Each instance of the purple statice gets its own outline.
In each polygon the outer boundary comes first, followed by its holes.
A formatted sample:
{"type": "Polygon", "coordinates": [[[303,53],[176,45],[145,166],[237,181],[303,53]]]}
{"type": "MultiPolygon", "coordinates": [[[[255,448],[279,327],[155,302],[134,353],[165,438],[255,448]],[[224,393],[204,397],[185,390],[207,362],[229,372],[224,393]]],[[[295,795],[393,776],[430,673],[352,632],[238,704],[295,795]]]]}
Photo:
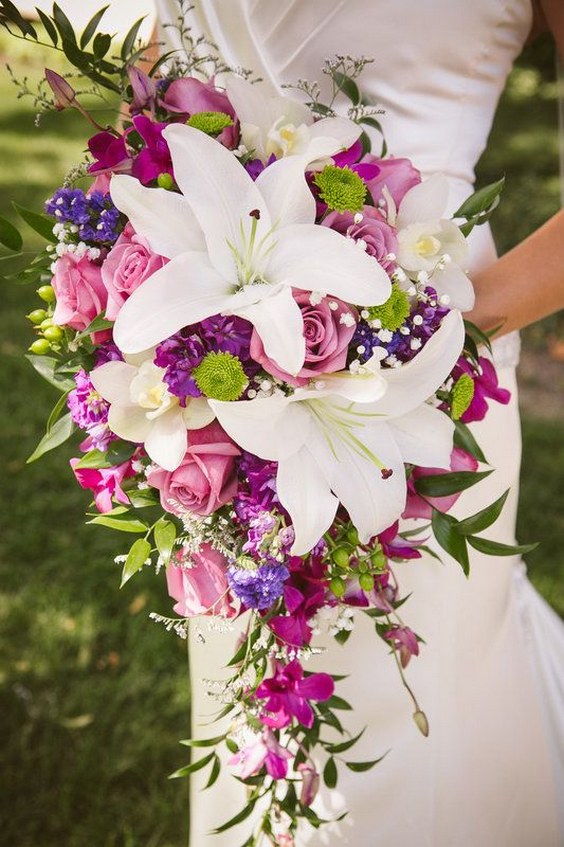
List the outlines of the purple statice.
{"type": "Polygon", "coordinates": [[[113,203],[109,193],[94,191],[88,196],[81,189],[61,188],[45,203],[45,211],[57,219],[57,223],[66,224],[77,227],[76,234],[78,240],[88,243],[101,244],[112,244],[117,240],[122,228],[120,213],[113,203]]]}
{"type": "Polygon", "coordinates": [[[239,358],[244,366],[250,357],[250,346],[253,327],[250,322],[236,316],[227,316],[217,315],[204,320],[197,326],[197,330],[208,350],[227,352],[239,358]]]}
{"type": "Polygon", "coordinates": [[[239,468],[240,486],[237,494],[233,502],[237,517],[244,522],[248,522],[261,512],[268,511],[273,505],[278,503],[275,481],[277,469],[277,463],[263,460],[249,453],[244,452],[240,461],[239,468]]]}
{"type": "Polygon", "coordinates": [[[95,449],[105,452],[110,442],[115,437],[111,432],[108,426],[108,417],[109,405],[96,391],[87,372],[81,369],[74,376],[76,388],[70,391],[67,400],[72,420],[76,423],[78,427],[88,433],[86,449],[95,449]]]}
{"type": "Polygon", "coordinates": [[[401,326],[395,331],[375,327],[365,320],[360,321],[351,342],[351,349],[363,364],[373,355],[382,350],[385,354],[381,364],[391,366],[411,361],[440,327],[445,316],[449,312],[449,308],[440,304],[437,293],[431,286],[427,286],[422,292],[417,295],[417,300],[409,315],[401,326]]]}
{"type": "Polygon", "coordinates": [[[123,361],[123,356],[116,344],[112,341],[106,341],[97,347],[95,351],[95,368],[111,361],[123,361]]]}
{"type": "Polygon", "coordinates": [[[282,596],[285,583],[289,576],[289,569],[284,565],[279,563],[272,565],[261,565],[255,570],[231,566],[226,572],[231,590],[242,602],[246,607],[261,610],[268,609],[282,596]]]}
{"type": "Polygon", "coordinates": [[[206,354],[208,349],[197,333],[191,333],[188,329],[180,332],[162,342],[157,348],[154,361],[157,366],[165,369],[163,380],[167,385],[170,393],[180,398],[180,404],[186,406],[186,397],[200,397],[201,393],[192,375],[193,370],[199,365],[206,354]]]}

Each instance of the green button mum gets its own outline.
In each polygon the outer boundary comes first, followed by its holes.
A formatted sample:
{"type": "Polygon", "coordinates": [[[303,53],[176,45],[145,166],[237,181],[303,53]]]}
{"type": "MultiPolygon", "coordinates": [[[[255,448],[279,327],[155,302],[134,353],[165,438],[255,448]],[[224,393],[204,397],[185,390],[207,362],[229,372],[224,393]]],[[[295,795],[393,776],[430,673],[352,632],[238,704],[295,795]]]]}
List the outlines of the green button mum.
{"type": "Polygon", "coordinates": [[[474,382],[469,374],[462,374],[452,388],[451,397],[451,415],[454,420],[459,420],[469,407],[472,401],[474,394],[474,382]]]}
{"type": "Polygon", "coordinates": [[[320,199],[327,204],[328,209],[340,212],[357,212],[362,209],[366,192],[366,186],[358,174],[347,167],[338,167],[334,165],[328,165],[314,177],[314,181],[320,192],[320,199]]]}
{"type": "Polygon", "coordinates": [[[198,387],[207,398],[223,401],[235,401],[240,397],[248,384],[248,380],[239,358],[227,352],[209,352],[198,366],[192,373],[198,387]]]}
{"type": "Polygon", "coordinates": [[[201,112],[193,115],[187,120],[187,125],[200,130],[210,136],[216,136],[226,128],[233,125],[233,119],[225,113],[221,112],[201,112]]]}
{"type": "Polygon", "coordinates": [[[377,306],[370,307],[366,310],[368,313],[368,320],[380,320],[381,328],[394,331],[400,328],[410,314],[410,304],[407,294],[396,285],[393,285],[390,296],[386,302],[377,306]]]}

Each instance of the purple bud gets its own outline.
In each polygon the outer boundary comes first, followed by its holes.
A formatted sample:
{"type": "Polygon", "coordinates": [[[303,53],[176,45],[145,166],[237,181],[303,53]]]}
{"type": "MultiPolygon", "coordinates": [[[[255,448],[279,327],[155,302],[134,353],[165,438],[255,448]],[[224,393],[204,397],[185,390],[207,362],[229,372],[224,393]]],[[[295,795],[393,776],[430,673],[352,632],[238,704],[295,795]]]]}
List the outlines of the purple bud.
{"type": "Polygon", "coordinates": [[[54,71],[49,69],[45,69],[45,78],[56,98],[56,109],[62,110],[70,106],[76,106],[76,92],[68,82],[64,78],[54,71]]]}
{"type": "Polygon", "coordinates": [[[155,98],[157,91],[156,82],[146,74],[134,66],[128,66],[127,72],[133,92],[133,99],[131,103],[131,107],[133,111],[138,111],[144,109],[155,98]]]}

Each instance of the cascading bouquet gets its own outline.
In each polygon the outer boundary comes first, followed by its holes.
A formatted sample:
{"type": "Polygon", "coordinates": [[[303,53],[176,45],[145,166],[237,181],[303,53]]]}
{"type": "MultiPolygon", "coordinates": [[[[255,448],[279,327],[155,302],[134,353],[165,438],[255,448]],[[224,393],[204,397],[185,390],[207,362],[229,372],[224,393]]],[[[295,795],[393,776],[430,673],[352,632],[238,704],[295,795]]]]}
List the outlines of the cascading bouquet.
{"type": "MultiPolygon", "coordinates": [[[[502,183],[478,191],[450,219],[445,217],[448,181],[439,173],[424,181],[410,160],[371,154],[370,143],[379,128],[375,110],[363,105],[356,80],[366,61],[340,57],[324,66],[334,94],[323,103],[318,86],[299,81],[302,100],[277,94],[237,73],[202,76],[213,60],[184,29],[189,48],[182,63],[169,54],[147,73],[134,64],[143,52],[131,30],[118,63],[106,58],[109,36],[98,33],[99,13],[79,38],[56,5],[51,17],[41,14],[48,38],[90,80],[119,94],[128,111],[121,129],[101,128],[87,141],[91,157],[45,203],[46,216],[22,209],[23,218],[51,243],[18,277],[38,282],[43,305],[28,315],[37,334],[27,358],[61,393],[33,459],[81,431],[80,456],[70,461],[79,485],[93,492],[95,511],[89,522],[138,536],[122,561],[122,585],[146,566],[164,575],[177,617],[151,616],[185,638],[192,618],[204,615],[228,629],[236,618],[244,621],[229,679],[215,686],[221,717],[231,716],[227,730],[215,738],[182,743],[207,749],[175,777],[210,766],[209,786],[218,778],[223,743],[232,751],[227,765],[249,789],[247,806],[217,831],[244,821],[260,800],[260,818],[244,845],[284,832],[289,844],[302,817],[317,827],[323,822],[311,807],[320,782],[319,752],[327,786],[336,785],[337,764],[354,744],[335,712],[349,705],[334,693],[336,676],[306,671],[314,635],[324,630],[344,644],[359,613],[369,615],[402,675],[420,640],[398,615],[401,597],[395,566],[421,556],[431,529],[439,545],[468,571],[468,546],[496,555],[515,550],[477,536],[497,519],[506,497],[462,521],[448,514],[459,493],[491,472],[477,468],[485,459],[466,424],[484,417],[488,398],[507,403],[490,359],[477,350],[488,339],[460,316],[474,301],[465,269],[467,232],[490,217],[502,183]],[[401,516],[427,519],[408,532],[401,529],[401,516]],[[338,98],[351,101],[345,118],[334,111],[338,98]],[[85,190],[76,186],[76,177],[90,177],[85,190]]],[[[77,107],[92,121],[67,78],[46,71],[58,107],[77,107]]],[[[18,36],[38,41],[37,31],[3,0],[3,24],[18,36]]],[[[0,236],[7,247],[18,248],[20,235],[4,220],[0,236]]],[[[414,698],[414,722],[427,735],[427,718],[414,698]]],[[[346,761],[347,768],[363,772],[377,762],[346,761]]]]}

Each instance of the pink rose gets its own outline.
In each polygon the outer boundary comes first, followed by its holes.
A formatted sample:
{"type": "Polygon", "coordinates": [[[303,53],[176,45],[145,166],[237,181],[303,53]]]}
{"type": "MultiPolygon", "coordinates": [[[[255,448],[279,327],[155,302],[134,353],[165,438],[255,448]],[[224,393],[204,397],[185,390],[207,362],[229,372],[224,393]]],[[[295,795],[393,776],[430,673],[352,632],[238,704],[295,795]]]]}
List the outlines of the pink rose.
{"type": "Polygon", "coordinates": [[[96,508],[103,513],[111,511],[113,507],[112,498],[125,505],[129,505],[129,500],[121,485],[124,478],[134,475],[130,461],[108,468],[95,469],[91,468],[80,468],[76,467],[80,460],[74,457],[70,463],[76,478],[81,487],[93,491],[96,508]]]}
{"type": "Polygon", "coordinates": [[[167,587],[170,596],[177,601],[172,610],[177,614],[184,617],[200,615],[222,615],[226,617],[233,617],[237,611],[230,605],[228,595],[228,583],[226,575],[227,561],[223,555],[207,543],[201,546],[200,552],[190,554],[190,565],[170,564],[166,571],[167,587]]]}
{"type": "Polygon", "coordinates": [[[306,345],[304,365],[295,377],[285,372],[270,358],[266,354],[259,335],[254,329],[251,339],[250,356],[274,376],[295,386],[303,386],[310,379],[325,373],[335,372],[345,368],[348,346],[355,332],[358,316],[354,308],[334,297],[324,297],[319,303],[311,304],[312,293],[294,289],[293,295],[300,308],[304,324],[304,334],[306,345]]]}
{"type": "Polygon", "coordinates": [[[224,431],[216,420],[204,428],[190,431],[187,453],[178,468],[171,472],[158,468],[150,471],[147,477],[149,484],[160,490],[161,503],[164,509],[179,516],[188,511],[207,516],[232,499],[237,490],[236,466],[235,457],[240,456],[240,450],[224,431]]]}
{"type": "Polygon", "coordinates": [[[111,250],[102,266],[101,276],[108,293],[106,316],[109,320],[115,320],[123,304],[135,289],[139,287],[145,280],[167,263],[168,259],[152,252],[146,239],[135,233],[132,226],[128,223],[111,250]]]}
{"type": "MultiPolygon", "coordinates": [[[[460,492],[448,496],[438,497],[422,497],[417,493],[414,483],[419,478],[447,473],[446,469],[415,467],[407,483],[407,498],[406,505],[402,518],[423,518],[430,521],[432,514],[432,507],[444,513],[448,512],[460,496],[460,492]]],[[[465,451],[459,448],[454,448],[451,455],[450,471],[475,471],[478,466],[476,459],[465,451]]]]}
{"type": "Polygon", "coordinates": [[[395,229],[388,224],[379,210],[371,206],[364,206],[362,213],[362,221],[356,225],[354,221],[354,216],[350,213],[339,214],[338,212],[332,212],[324,219],[323,224],[350,237],[356,241],[362,239],[366,245],[366,252],[375,258],[382,267],[388,272],[394,272],[396,265],[395,261],[388,258],[389,254],[397,254],[397,242],[395,229]]]}
{"type": "Polygon", "coordinates": [[[221,112],[230,116],[234,122],[232,126],[226,128],[218,135],[217,140],[225,146],[230,148],[235,147],[238,141],[239,133],[238,123],[234,109],[226,94],[215,87],[213,80],[204,83],[194,78],[187,77],[175,80],[168,87],[160,103],[168,112],[189,116],[203,112],[221,112]]]}
{"type": "Polygon", "coordinates": [[[377,165],[380,171],[374,178],[367,180],[367,187],[376,205],[382,197],[382,190],[384,186],[388,189],[396,205],[400,203],[407,191],[421,182],[420,172],[414,167],[409,159],[392,157],[381,159],[368,153],[362,160],[363,164],[377,165]]]}
{"type": "Polygon", "coordinates": [[[102,280],[101,269],[99,265],[91,261],[85,256],[78,258],[73,253],[67,253],[56,261],[54,275],[52,281],[57,300],[55,311],[53,317],[53,323],[59,325],[66,325],[76,330],[84,330],[100,314],[105,310],[107,299],[107,292],[102,280]]]}

